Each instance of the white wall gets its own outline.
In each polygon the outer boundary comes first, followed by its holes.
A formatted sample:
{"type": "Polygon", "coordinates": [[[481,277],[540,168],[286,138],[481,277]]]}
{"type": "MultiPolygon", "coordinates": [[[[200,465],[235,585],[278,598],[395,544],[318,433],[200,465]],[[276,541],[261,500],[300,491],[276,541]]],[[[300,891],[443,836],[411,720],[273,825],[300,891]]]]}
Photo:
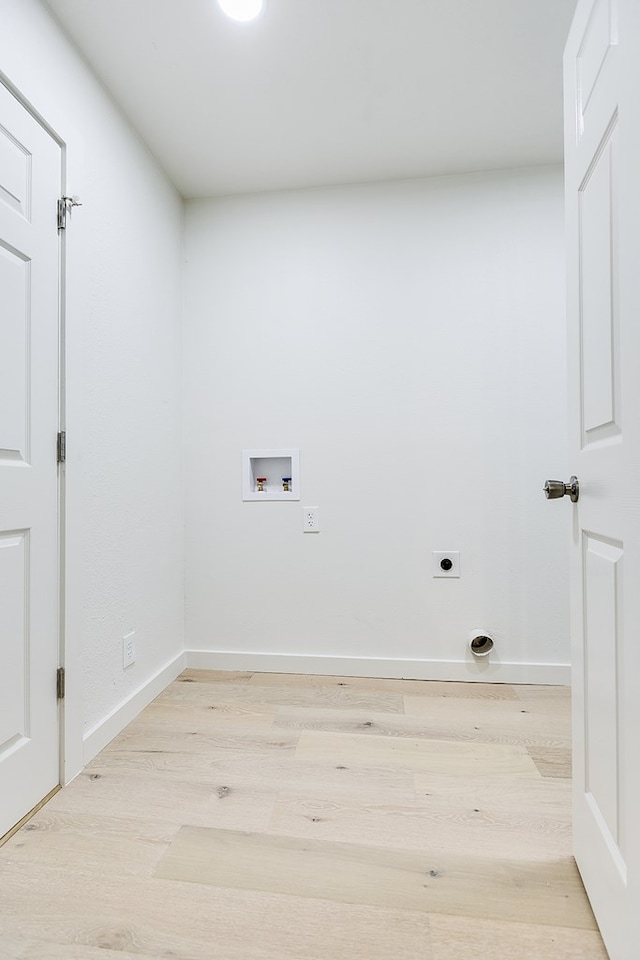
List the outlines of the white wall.
{"type": "Polygon", "coordinates": [[[68,144],[67,191],[80,193],[83,205],[75,211],[68,234],[67,399],[68,458],[67,471],[67,710],[76,716],[67,742],[69,775],[81,764],[82,744],[74,741],[76,727],[96,733],[85,751],[90,753],[115,731],[113,718],[101,732],[101,722],[169,663],[173,663],[183,650],[183,526],[181,444],[181,334],[180,327],[182,202],[172,186],[38,0],[0,0],[0,68],[68,144]],[[137,664],[123,673],[121,637],[130,630],[136,630],[137,664]],[[79,688],[83,691],[84,705],[79,705],[79,688]]]}
{"type": "Polygon", "coordinates": [[[558,168],[541,169],[432,180],[265,195],[188,203],[186,220],[185,415],[187,499],[186,529],[187,643],[192,664],[453,677],[567,681],[568,647],[567,570],[570,510],[566,503],[546,503],[541,490],[545,477],[566,475],[562,175],[558,168]],[[300,447],[303,503],[321,505],[322,533],[302,535],[300,504],[241,502],[241,449],[300,447]],[[467,633],[477,626],[492,632],[498,642],[491,666],[474,664],[466,651],[467,633]],[[433,580],[431,550],[460,549],[461,580],[433,580]]]}

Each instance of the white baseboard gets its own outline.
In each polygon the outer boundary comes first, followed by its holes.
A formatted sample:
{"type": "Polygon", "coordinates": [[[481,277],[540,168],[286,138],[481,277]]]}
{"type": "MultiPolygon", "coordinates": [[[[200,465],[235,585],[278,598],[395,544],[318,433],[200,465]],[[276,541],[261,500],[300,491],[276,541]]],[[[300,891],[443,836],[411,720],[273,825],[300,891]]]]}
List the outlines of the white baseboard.
{"type": "Polygon", "coordinates": [[[570,685],[570,664],[552,663],[500,662],[496,659],[488,660],[382,659],[376,658],[275,654],[244,652],[186,650],[186,667],[197,669],[208,669],[224,671],[247,671],[340,676],[481,682],[563,685],[570,685]]]}
{"type": "Polygon", "coordinates": [[[83,759],[85,766],[116,736],[157,696],[186,668],[186,656],[183,652],[164,666],[160,670],[134,691],[105,717],[86,732],[83,737],[83,759]]]}

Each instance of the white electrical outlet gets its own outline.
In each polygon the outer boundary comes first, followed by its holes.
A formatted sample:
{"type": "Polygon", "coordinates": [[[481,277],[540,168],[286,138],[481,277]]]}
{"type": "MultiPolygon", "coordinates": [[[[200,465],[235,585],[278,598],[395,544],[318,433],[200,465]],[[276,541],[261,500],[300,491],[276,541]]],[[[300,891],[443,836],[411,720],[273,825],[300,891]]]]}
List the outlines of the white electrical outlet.
{"type": "Polygon", "coordinates": [[[123,642],[123,669],[127,668],[135,663],[135,631],[132,631],[123,637],[122,644],[123,642]]]}
{"type": "Polygon", "coordinates": [[[460,555],[459,551],[433,551],[433,578],[460,578],[460,555]]]}
{"type": "Polygon", "coordinates": [[[315,533],[320,532],[320,508],[317,506],[308,506],[303,508],[303,532],[308,533],[315,533]]]}

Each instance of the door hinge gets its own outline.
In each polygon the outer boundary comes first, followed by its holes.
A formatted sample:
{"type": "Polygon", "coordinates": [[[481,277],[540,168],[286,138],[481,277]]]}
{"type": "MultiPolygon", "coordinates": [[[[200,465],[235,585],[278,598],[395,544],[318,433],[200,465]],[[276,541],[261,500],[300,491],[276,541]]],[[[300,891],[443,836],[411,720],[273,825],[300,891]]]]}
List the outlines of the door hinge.
{"type": "Polygon", "coordinates": [[[57,435],[57,463],[66,463],[66,431],[60,431],[57,435]]]}
{"type": "Polygon", "coordinates": [[[78,196],[71,196],[73,197],[63,196],[57,200],[57,223],[58,231],[66,229],[67,223],[67,215],[73,207],[81,206],[82,204],[78,196]]]}
{"type": "Polygon", "coordinates": [[[65,698],[65,670],[62,666],[57,669],[57,699],[61,700],[65,698]]]}

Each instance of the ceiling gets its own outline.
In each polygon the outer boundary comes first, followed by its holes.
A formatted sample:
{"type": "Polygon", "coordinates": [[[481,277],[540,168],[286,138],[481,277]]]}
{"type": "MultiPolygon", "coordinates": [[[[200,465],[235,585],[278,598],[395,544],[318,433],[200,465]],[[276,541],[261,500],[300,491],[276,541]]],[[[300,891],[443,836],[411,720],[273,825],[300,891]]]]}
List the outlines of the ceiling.
{"type": "Polygon", "coordinates": [[[266,0],[265,12],[253,23],[231,22],[212,0],[46,0],[50,8],[127,115],[183,196],[190,198],[323,185],[410,178],[562,161],[562,52],[576,0],[266,0]]]}

